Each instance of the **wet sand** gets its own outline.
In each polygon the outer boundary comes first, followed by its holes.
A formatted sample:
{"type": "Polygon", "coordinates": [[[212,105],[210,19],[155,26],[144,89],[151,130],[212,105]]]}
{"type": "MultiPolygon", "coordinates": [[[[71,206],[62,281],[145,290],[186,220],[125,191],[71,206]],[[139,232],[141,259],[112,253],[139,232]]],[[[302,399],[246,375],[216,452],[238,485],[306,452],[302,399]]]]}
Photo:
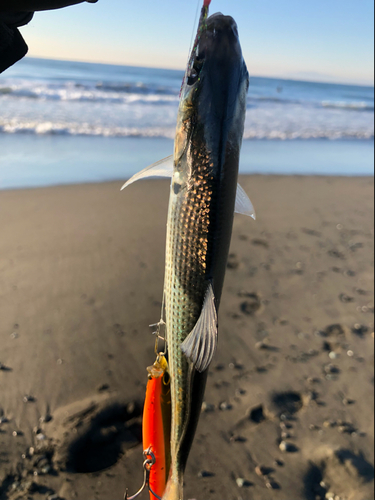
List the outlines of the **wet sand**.
{"type": "MultiPolygon", "coordinates": [[[[246,176],[241,181],[257,208],[258,222],[237,215],[220,314],[220,345],[210,373],[204,409],[186,474],[186,500],[321,500],[327,498],[346,500],[373,500],[373,457],[374,311],[373,178],[246,176]]],[[[163,277],[168,181],[142,181],[120,194],[121,182],[0,192],[0,499],[122,500],[126,486],[132,495],[142,483],[141,411],[147,376],[145,368],[153,362],[153,338],[148,325],[159,319],[163,277]]]]}

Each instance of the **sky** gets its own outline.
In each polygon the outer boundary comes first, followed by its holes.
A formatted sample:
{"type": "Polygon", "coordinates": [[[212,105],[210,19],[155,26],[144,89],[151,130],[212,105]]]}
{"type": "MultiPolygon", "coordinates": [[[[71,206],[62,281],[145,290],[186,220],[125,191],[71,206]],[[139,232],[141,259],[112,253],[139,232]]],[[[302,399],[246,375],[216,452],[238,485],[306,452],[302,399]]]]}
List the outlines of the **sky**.
{"type": "MultiPolygon", "coordinates": [[[[335,82],[373,85],[374,73],[374,4],[371,0],[234,0],[212,0],[211,13],[220,11],[235,18],[238,24],[244,56],[251,75],[335,82]]],[[[29,46],[29,56],[72,60],[179,69],[185,68],[194,28],[198,4],[197,0],[99,0],[97,4],[84,3],[56,11],[36,13],[31,23],[21,30],[29,46]]]]}

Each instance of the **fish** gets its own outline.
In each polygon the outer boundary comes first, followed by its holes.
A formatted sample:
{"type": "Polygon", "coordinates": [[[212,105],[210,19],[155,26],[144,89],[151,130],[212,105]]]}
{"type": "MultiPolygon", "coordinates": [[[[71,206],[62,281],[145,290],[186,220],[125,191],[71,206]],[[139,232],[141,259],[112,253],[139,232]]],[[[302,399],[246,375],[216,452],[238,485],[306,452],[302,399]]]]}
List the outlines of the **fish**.
{"type": "Polygon", "coordinates": [[[170,443],[171,421],[171,402],[170,379],[168,371],[168,364],[163,353],[159,353],[154,364],[148,368],[149,379],[147,386],[142,425],[143,447],[147,456],[152,456],[155,462],[150,469],[149,482],[150,496],[150,500],[155,500],[163,495],[167,483],[170,466],[170,443]]]}
{"type": "Polygon", "coordinates": [[[218,314],[228,257],[235,211],[255,218],[255,210],[248,196],[238,183],[238,173],[246,110],[246,102],[249,85],[249,75],[243,56],[236,22],[232,17],[217,13],[208,18],[209,0],[204,0],[196,38],[182,85],[175,138],[174,155],[152,165],[134,176],[124,185],[123,189],[138,180],[148,177],[171,177],[171,182],[167,226],[164,295],[166,336],[172,401],[171,452],[171,466],[168,480],[162,500],[183,500],[183,488],[184,474],[200,416],[209,368],[216,351],[218,342],[218,314]]]}

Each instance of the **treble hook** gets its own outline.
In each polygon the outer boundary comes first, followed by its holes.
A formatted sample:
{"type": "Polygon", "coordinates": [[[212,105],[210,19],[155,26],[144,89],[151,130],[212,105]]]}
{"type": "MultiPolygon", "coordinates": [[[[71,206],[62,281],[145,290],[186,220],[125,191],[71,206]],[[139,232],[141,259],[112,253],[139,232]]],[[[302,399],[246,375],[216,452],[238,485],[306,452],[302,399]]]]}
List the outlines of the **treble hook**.
{"type": "Polygon", "coordinates": [[[128,495],[128,491],[125,492],[124,500],[134,500],[139,497],[147,487],[149,491],[157,500],[163,500],[158,495],[154,493],[149,483],[151,470],[156,463],[156,459],[154,454],[150,448],[144,451],[143,455],[144,455],[145,460],[143,464],[144,472],[144,481],[142,486],[140,490],[133,496],[129,497],[128,495]]]}

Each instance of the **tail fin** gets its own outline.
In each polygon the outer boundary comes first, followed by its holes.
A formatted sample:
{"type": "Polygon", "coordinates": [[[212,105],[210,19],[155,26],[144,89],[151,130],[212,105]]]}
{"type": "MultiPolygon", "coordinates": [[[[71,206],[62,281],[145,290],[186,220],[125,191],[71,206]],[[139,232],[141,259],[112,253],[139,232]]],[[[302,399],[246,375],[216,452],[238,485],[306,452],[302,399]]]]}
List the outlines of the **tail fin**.
{"type": "Polygon", "coordinates": [[[162,500],[183,500],[183,479],[178,479],[180,478],[173,476],[175,475],[171,475],[167,484],[165,492],[162,498],[162,500]]]}

